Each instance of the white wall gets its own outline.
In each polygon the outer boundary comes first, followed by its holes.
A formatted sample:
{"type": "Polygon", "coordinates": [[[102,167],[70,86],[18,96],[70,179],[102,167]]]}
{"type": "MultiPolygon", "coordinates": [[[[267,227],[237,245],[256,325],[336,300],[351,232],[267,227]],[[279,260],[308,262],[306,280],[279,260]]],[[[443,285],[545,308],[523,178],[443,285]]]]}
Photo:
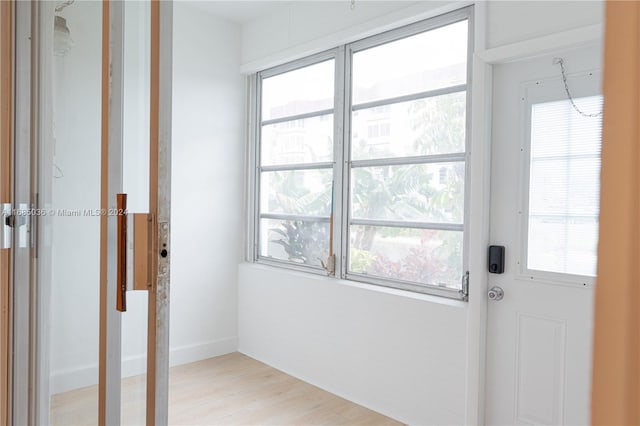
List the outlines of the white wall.
{"type": "Polygon", "coordinates": [[[235,351],[237,335],[237,261],[242,258],[243,236],[243,222],[241,212],[243,207],[244,111],[245,90],[243,77],[239,74],[240,58],[240,27],[211,15],[189,2],[175,2],[174,7],[174,36],[172,188],[171,343],[172,348],[171,363],[175,364],[235,351]]]}
{"type": "MultiPolygon", "coordinates": [[[[174,43],[172,207],[171,364],[176,365],[235,351],[237,337],[237,264],[242,255],[242,226],[243,158],[244,80],[240,73],[240,27],[207,14],[190,3],[177,2],[174,7],[174,43]]],[[[52,207],[57,208],[99,208],[100,155],[101,5],[95,2],[77,2],[64,10],[75,44],[67,56],[55,60],[56,162],[64,172],[63,178],[53,180],[52,207]]],[[[95,217],[56,218],[52,222],[53,268],[51,331],[51,392],[56,393],[97,383],[99,302],[99,219],[95,217]]],[[[146,335],[146,292],[128,293],[128,312],[123,315],[123,375],[141,374],[145,369],[146,335]]],[[[135,184],[126,188],[132,195],[132,211],[144,211],[144,188],[140,188],[140,176],[148,172],[143,163],[148,161],[144,146],[140,150],[127,145],[124,179],[135,184]]],[[[136,121],[144,122],[146,112],[133,113],[141,104],[137,96],[126,96],[126,136],[149,135],[134,125],[136,121]]],[[[125,80],[125,93],[149,94],[139,84],[148,84],[133,67],[125,80]]],[[[128,59],[136,58],[136,51],[127,50],[128,59]]],[[[141,60],[136,69],[149,67],[141,60]]]]}
{"type": "MultiPolygon", "coordinates": [[[[473,412],[477,407],[477,391],[473,377],[481,374],[477,369],[477,331],[481,322],[484,300],[475,301],[474,306],[425,297],[401,295],[397,292],[258,265],[243,264],[239,268],[239,351],[344,397],[409,424],[462,424],[483,414],[473,412]],[[476,372],[470,370],[475,363],[476,372]]],[[[251,72],[347,42],[369,34],[377,28],[383,30],[457,7],[462,3],[421,2],[410,6],[405,3],[372,5],[357,0],[356,8],[367,9],[367,15],[349,14],[348,5],[327,4],[325,9],[316,3],[299,2],[243,25],[243,71],[251,72]]],[[[489,48],[533,37],[602,22],[602,2],[516,2],[512,4],[492,2],[483,7],[489,27],[482,29],[478,36],[487,38],[489,48]]]]}
{"type": "Polygon", "coordinates": [[[602,1],[488,1],[487,6],[487,47],[491,48],[532,38],[594,24],[599,24],[603,22],[604,7],[602,1]]]}
{"type": "Polygon", "coordinates": [[[464,367],[466,352],[466,307],[464,303],[436,297],[417,295],[410,297],[396,291],[373,291],[365,286],[302,273],[285,271],[266,266],[245,264],[240,266],[239,297],[240,338],[239,351],[340,396],[409,424],[464,424],[465,412],[463,404],[465,376],[464,367]]]}
{"type": "Polygon", "coordinates": [[[349,1],[301,1],[293,2],[245,24],[242,29],[242,68],[244,72],[253,72],[304,56],[315,53],[389,29],[456,8],[471,2],[462,1],[369,1],[357,0],[353,10],[349,1]]]}
{"type": "MultiPolygon", "coordinates": [[[[355,8],[351,10],[348,1],[315,1],[293,2],[266,15],[255,19],[242,26],[242,68],[244,72],[253,72],[390,29],[446,12],[473,3],[472,1],[384,1],[357,0],[355,8]]],[[[603,1],[535,1],[482,1],[487,10],[486,49],[543,35],[603,22],[603,1]]]]}

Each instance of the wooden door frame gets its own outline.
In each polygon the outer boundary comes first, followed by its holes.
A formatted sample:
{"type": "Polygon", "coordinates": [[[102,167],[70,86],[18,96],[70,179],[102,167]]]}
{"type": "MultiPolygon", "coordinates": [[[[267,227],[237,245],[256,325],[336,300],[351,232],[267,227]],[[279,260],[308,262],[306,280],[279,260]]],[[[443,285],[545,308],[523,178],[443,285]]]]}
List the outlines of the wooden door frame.
{"type": "Polygon", "coordinates": [[[171,183],[172,59],[173,35],[173,1],[151,0],[150,122],[150,165],[149,212],[153,221],[151,241],[151,286],[148,295],[147,396],[147,426],[168,425],[169,334],[170,270],[171,249],[170,245],[171,183]]]}
{"type": "MultiPolygon", "coordinates": [[[[116,208],[116,194],[122,191],[122,160],[123,68],[123,2],[103,0],[102,17],[102,53],[101,164],[100,207],[103,212],[116,208]]],[[[116,235],[116,217],[100,214],[100,305],[99,346],[98,423],[102,426],[121,423],[121,315],[116,310],[116,268],[117,244],[114,239],[110,241],[109,235],[116,235]]]]}
{"type": "Polygon", "coordinates": [[[640,127],[640,2],[606,1],[604,71],[604,105],[601,182],[600,236],[598,254],[598,284],[596,288],[592,400],[592,425],[640,424],[640,311],[640,286],[637,281],[640,270],[640,225],[638,219],[640,212],[640,176],[638,172],[640,127]]]}
{"type": "MultiPolygon", "coordinates": [[[[14,56],[13,52],[14,44],[14,12],[13,1],[2,1],[0,5],[0,27],[2,31],[0,35],[0,204],[13,204],[13,177],[12,173],[13,143],[13,78],[14,56]]],[[[13,296],[12,292],[11,249],[0,249],[0,398],[0,424],[10,424],[11,415],[12,363],[11,357],[12,349],[12,304],[13,296]]]]}

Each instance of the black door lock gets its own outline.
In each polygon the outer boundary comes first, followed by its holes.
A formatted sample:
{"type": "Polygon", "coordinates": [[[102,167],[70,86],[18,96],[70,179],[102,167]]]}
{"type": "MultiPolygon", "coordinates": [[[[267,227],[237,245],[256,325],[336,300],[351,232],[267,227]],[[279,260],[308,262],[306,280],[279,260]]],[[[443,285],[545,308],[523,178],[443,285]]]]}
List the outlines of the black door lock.
{"type": "Polygon", "coordinates": [[[502,246],[493,245],[489,247],[488,254],[488,272],[496,274],[500,274],[504,273],[504,266],[505,248],[506,247],[502,246]]]}

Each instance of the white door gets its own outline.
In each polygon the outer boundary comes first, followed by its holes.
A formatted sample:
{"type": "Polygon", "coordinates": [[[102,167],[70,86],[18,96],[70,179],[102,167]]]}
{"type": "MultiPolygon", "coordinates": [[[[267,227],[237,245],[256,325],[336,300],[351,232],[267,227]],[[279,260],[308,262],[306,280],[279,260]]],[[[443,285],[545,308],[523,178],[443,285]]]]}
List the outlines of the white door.
{"type": "Polygon", "coordinates": [[[503,290],[503,298],[488,299],[486,394],[486,424],[560,424],[589,425],[590,382],[594,281],[596,259],[601,127],[600,47],[558,52],[553,55],[495,66],[493,86],[490,244],[506,246],[504,274],[489,274],[488,288],[498,287],[503,290]],[[556,57],[561,57],[568,76],[567,85],[576,105],[568,97],[556,57]]]}

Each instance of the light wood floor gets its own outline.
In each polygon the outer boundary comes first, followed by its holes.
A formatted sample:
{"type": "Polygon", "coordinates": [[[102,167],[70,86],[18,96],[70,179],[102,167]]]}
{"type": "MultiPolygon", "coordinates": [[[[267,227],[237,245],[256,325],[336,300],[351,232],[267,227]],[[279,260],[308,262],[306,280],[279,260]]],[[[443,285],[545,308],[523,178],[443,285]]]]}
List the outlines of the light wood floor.
{"type": "MultiPolygon", "coordinates": [[[[174,425],[396,425],[400,423],[292,377],[253,359],[238,353],[234,353],[190,364],[175,367],[170,370],[169,411],[169,424],[174,425]]],[[[55,425],[97,425],[97,387],[93,386],[52,396],[51,423],[55,425]]],[[[122,424],[144,424],[144,375],[123,379],[123,397],[122,424]]]]}

